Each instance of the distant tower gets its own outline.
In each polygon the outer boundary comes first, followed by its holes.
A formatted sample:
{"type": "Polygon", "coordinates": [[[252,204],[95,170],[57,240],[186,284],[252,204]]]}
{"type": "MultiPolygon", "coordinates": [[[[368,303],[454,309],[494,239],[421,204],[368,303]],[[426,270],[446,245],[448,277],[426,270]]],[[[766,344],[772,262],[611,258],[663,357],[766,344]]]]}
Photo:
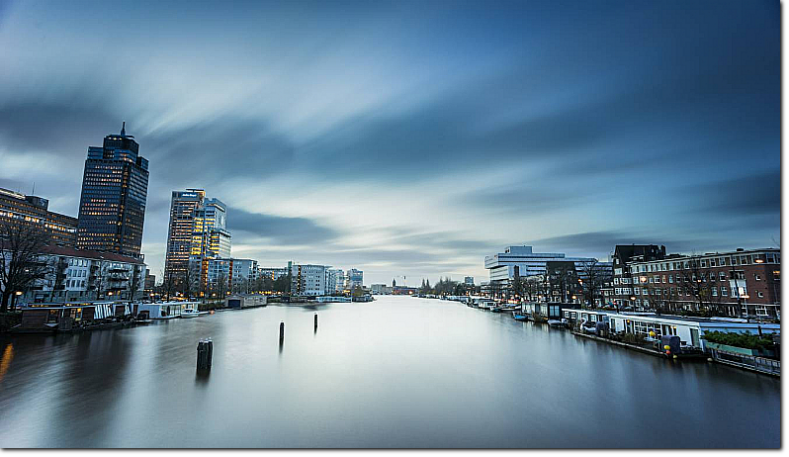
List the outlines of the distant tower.
{"type": "Polygon", "coordinates": [[[138,154],[139,146],[132,136],[126,135],[124,122],[120,135],[111,134],[105,137],[103,147],[89,147],[85,164],[78,219],[77,248],[110,252],[135,257],[140,257],[149,173],[147,160],[138,154]]]}
{"type": "Polygon", "coordinates": [[[396,287],[396,280],[394,279],[393,278],[392,285],[393,288],[396,287]]]}

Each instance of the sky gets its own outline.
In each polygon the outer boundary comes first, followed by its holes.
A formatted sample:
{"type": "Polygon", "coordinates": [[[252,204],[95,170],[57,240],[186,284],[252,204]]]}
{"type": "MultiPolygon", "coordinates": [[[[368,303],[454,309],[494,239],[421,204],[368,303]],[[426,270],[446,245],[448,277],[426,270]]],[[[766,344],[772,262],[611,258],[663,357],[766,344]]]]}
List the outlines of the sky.
{"type": "Polygon", "coordinates": [[[76,216],[87,147],[101,145],[104,135],[119,132],[123,120],[151,165],[142,250],[154,275],[163,268],[171,190],[199,187],[227,204],[233,257],[257,259],[262,266],[284,266],[289,260],[365,270],[365,283],[421,284],[421,278],[488,279],[483,260],[508,245],[529,244],[537,251],[607,259],[616,244],[651,243],[666,245],[668,252],[701,252],[780,245],[780,4],[775,1],[488,1],[290,2],[0,1],[0,186],[50,199],[50,210],[76,216]]]}

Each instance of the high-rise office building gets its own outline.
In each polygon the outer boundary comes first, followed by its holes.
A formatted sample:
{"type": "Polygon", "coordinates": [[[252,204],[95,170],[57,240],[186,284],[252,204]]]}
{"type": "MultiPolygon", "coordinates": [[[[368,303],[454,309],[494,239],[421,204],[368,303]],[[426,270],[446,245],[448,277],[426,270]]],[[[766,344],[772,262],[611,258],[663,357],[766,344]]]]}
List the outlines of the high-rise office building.
{"type": "Polygon", "coordinates": [[[71,248],[76,248],[77,219],[75,218],[52,212],[48,210],[48,200],[37,196],[27,195],[5,189],[0,188],[0,222],[5,222],[15,225],[25,226],[46,235],[48,244],[63,246],[71,248]]]}
{"type": "Polygon", "coordinates": [[[140,257],[149,173],[147,160],[139,155],[139,146],[132,136],[125,134],[125,122],[119,135],[111,134],[104,138],[103,147],[89,147],[84,172],[78,221],[77,248],[82,249],[111,252],[134,257],[140,257]]]}
{"type": "Polygon", "coordinates": [[[184,279],[183,275],[188,270],[191,274],[193,284],[202,284],[202,288],[208,288],[212,283],[211,276],[219,278],[224,270],[231,271],[231,235],[226,229],[226,205],[218,199],[207,198],[204,189],[186,189],[186,191],[172,191],[167,250],[165,262],[165,280],[170,279],[178,282],[184,279]]]}
{"type": "Polygon", "coordinates": [[[348,284],[348,288],[352,290],[358,287],[360,288],[363,287],[363,271],[355,269],[351,269],[347,271],[348,284]]]}
{"type": "Polygon", "coordinates": [[[165,265],[165,278],[170,278],[183,274],[188,267],[191,254],[195,220],[197,209],[202,205],[205,198],[205,191],[201,189],[188,189],[184,191],[172,191],[170,217],[165,265]]]}
{"type": "Polygon", "coordinates": [[[195,212],[191,246],[191,255],[205,257],[230,257],[231,249],[231,235],[226,229],[226,218],[227,212],[226,205],[218,199],[205,199],[202,204],[197,207],[195,212]]]}

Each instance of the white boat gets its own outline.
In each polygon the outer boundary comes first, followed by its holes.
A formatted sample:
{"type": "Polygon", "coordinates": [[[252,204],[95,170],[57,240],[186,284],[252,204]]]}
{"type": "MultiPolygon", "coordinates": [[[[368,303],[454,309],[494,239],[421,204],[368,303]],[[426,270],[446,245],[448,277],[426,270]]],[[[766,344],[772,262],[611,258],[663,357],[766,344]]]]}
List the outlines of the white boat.
{"type": "Polygon", "coordinates": [[[568,323],[567,319],[561,318],[563,319],[549,319],[547,322],[550,327],[566,327],[568,323]]]}
{"type": "Polygon", "coordinates": [[[196,309],[191,309],[189,310],[182,310],[181,315],[182,318],[194,318],[198,317],[203,313],[201,313],[196,309]]]}

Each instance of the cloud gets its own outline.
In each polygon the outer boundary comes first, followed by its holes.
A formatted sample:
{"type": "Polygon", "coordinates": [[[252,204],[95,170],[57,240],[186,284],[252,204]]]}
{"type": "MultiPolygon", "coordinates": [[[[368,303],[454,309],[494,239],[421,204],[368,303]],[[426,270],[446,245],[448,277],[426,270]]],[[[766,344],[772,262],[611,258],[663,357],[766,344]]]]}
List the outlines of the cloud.
{"type": "Polygon", "coordinates": [[[243,233],[238,236],[238,231],[244,232],[267,239],[275,243],[299,245],[308,244],[320,244],[328,242],[337,238],[340,234],[335,230],[318,224],[310,219],[298,217],[286,217],[250,212],[228,206],[228,216],[227,220],[228,228],[236,239],[244,239],[243,233]]]}
{"type": "Polygon", "coordinates": [[[698,199],[695,211],[710,215],[736,218],[767,215],[780,216],[781,202],[781,173],[779,169],[773,169],[765,172],[742,177],[735,177],[705,184],[684,186],[680,193],[689,198],[698,199]]]}
{"type": "Polygon", "coordinates": [[[713,10],[703,3],[630,2],[420,3],[375,4],[368,2],[301,4],[260,3],[188,8],[172,3],[93,4],[81,9],[58,3],[0,2],[0,24],[0,185],[35,189],[61,212],[75,214],[86,150],[126,122],[151,166],[144,244],[148,262],[161,262],[171,190],[199,186],[231,206],[228,219],[235,244],[250,253],[257,245],[261,255],[315,256],[321,263],[386,264],[391,271],[479,271],[482,256],[513,240],[537,239],[548,250],[602,256],[617,243],[652,242],[692,249],[716,243],[718,248],[759,241],[780,227],[780,5],[774,2],[722,1],[713,10]],[[139,33],[100,35],[83,32],[120,8],[139,33]]]}

